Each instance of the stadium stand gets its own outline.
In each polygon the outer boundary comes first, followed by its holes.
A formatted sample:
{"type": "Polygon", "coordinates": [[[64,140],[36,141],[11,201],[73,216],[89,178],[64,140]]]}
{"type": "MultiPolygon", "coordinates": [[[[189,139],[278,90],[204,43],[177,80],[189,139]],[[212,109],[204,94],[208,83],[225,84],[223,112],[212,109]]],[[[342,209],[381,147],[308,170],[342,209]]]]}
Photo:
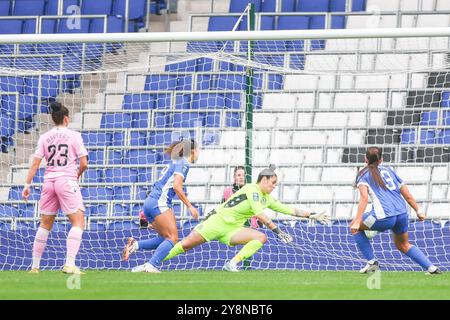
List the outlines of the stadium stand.
{"type": "MultiPolygon", "coordinates": [[[[255,151],[253,176],[269,163],[278,163],[281,183],[275,192],[277,197],[291,203],[301,199],[304,204],[328,204],[335,217],[350,217],[355,211],[356,192],[350,185],[362,163],[367,145],[383,144],[386,159],[410,185],[420,202],[426,204],[427,214],[439,215],[450,210],[450,191],[445,183],[449,178],[450,105],[448,41],[423,42],[423,48],[409,48],[407,42],[347,41],[345,50],[338,52],[336,40],[287,41],[284,44],[259,40],[255,45],[255,60],[273,66],[326,72],[320,75],[287,75],[259,69],[255,74],[256,106],[253,122],[255,151]],[[358,75],[357,70],[412,70],[409,74],[381,75],[358,75]],[[442,72],[414,74],[414,70],[428,67],[442,72]],[[325,73],[346,68],[346,74],[325,73]]],[[[89,154],[90,169],[84,175],[81,183],[83,197],[86,199],[88,217],[135,215],[167,160],[162,149],[176,135],[191,136],[195,126],[205,129],[201,136],[204,148],[198,163],[192,169],[187,182],[188,196],[201,203],[203,214],[220,200],[220,190],[226,185],[234,165],[244,163],[244,134],[245,68],[231,63],[214,63],[206,58],[166,62],[162,71],[141,73],[141,80],[135,82],[133,73],[121,74],[126,84],[123,88],[115,83],[115,90],[108,90],[108,83],[96,92],[95,103],[80,102],[80,130],[89,154]]],[[[95,71],[122,47],[119,46],[98,47],[99,46],[57,45],[22,46],[16,49],[12,44],[0,46],[0,67],[48,70],[50,65],[75,73],[63,78],[47,75],[14,77],[0,75],[1,94],[1,145],[3,154],[8,154],[18,133],[28,132],[38,125],[36,117],[48,103],[66,95],[75,95],[83,86],[83,77],[77,71],[95,71]],[[42,53],[54,49],[53,54],[43,58],[42,53]]],[[[435,14],[449,9],[446,1],[435,0],[433,8],[414,6],[418,1],[353,0],[351,8],[346,8],[346,0],[282,1],[279,9],[274,0],[253,0],[259,16],[259,30],[366,28],[367,16],[357,14],[378,5],[382,13],[375,27],[433,27],[450,25],[449,13],[435,14]]],[[[0,1],[0,33],[75,33],[124,32],[126,22],[131,33],[144,26],[146,0],[131,1],[128,13],[125,13],[125,0],[82,1],[80,29],[69,29],[66,16],[57,16],[57,1],[0,1]],[[32,18],[2,16],[35,16],[41,20],[40,31],[32,18]]],[[[8,167],[8,179],[0,186],[0,217],[37,217],[36,201],[40,196],[41,170],[36,178],[30,204],[21,203],[21,185],[27,170],[27,164],[15,164],[8,167]]],[[[231,15],[215,15],[207,6],[193,13],[192,29],[206,27],[209,32],[233,30],[238,18],[235,14],[245,10],[246,1],[231,0],[226,11],[231,15]],[[208,13],[208,22],[196,25],[195,13],[208,13]]],[[[104,224],[90,219],[90,230],[138,230],[138,224],[104,224]]],[[[245,52],[245,44],[211,43],[211,51],[245,52]]],[[[196,53],[196,43],[186,44],[189,52],[196,53]]],[[[64,10],[79,1],[64,1],[64,10]]],[[[177,206],[176,213],[184,214],[182,206],[177,206]]],[[[246,20],[237,29],[246,30],[246,20]]]]}

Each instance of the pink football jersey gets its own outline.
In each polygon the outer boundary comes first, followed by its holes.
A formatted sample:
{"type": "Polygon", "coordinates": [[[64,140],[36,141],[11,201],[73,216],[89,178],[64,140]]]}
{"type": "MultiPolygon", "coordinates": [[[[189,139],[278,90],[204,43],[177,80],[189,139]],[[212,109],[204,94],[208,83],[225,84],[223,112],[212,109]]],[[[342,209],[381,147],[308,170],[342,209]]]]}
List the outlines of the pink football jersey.
{"type": "Polygon", "coordinates": [[[87,156],[88,153],[83,143],[82,138],[80,133],[64,127],[56,127],[41,136],[38,142],[38,147],[34,155],[36,157],[41,159],[45,158],[47,162],[44,176],[44,180],[62,177],[73,179],[77,179],[78,170],[77,161],[80,157],[87,156]]]}

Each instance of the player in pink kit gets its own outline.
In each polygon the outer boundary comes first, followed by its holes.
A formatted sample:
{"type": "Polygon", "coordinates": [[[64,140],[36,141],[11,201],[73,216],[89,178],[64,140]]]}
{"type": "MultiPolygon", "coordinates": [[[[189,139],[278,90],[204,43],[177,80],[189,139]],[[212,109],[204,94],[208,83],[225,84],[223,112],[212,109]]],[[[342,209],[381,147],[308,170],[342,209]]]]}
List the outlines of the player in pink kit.
{"type": "Polygon", "coordinates": [[[75,259],[80,246],[84,227],[84,209],[83,201],[77,180],[87,168],[87,151],[83,144],[82,138],[80,133],[67,128],[69,124],[69,110],[60,103],[55,102],[50,105],[52,119],[56,126],[40,137],[33,161],[28,173],[22,195],[26,201],[30,194],[30,185],[44,157],[47,162],[39,207],[41,218],[40,226],[37,231],[33,246],[33,263],[30,273],[38,273],[42,255],[45,249],[49,233],[52,228],[56,215],[59,209],[68,217],[72,225],[67,238],[67,257],[62,272],[72,274],[83,274],[75,264],[75,259]],[[79,161],[79,169],[76,162],[79,161]]]}

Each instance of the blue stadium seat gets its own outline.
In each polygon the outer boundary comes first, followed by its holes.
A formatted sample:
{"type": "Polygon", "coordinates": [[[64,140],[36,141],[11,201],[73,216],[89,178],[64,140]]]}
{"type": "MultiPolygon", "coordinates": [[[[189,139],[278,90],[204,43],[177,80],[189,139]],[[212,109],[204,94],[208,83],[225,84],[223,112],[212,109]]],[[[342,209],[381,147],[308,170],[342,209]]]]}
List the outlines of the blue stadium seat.
{"type": "Polygon", "coordinates": [[[135,230],[139,230],[140,227],[138,223],[131,221],[113,221],[115,222],[111,222],[107,227],[107,230],[114,231],[118,231],[122,232],[124,231],[126,232],[135,230]]]}
{"type": "Polygon", "coordinates": [[[212,90],[216,88],[216,86],[217,74],[198,74],[197,77],[197,90],[212,90]]]}
{"type": "Polygon", "coordinates": [[[173,126],[174,128],[195,127],[199,127],[203,126],[203,124],[204,114],[200,112],[175,112],[173,115],[173,126]]]}
{"type": "MultiPolygon", "coordinates": [[[[9,138],[13,136],[15,132],[15,125],[14,120],[11,116],[6,114],[2,112],[0,112],[0,125],[1,123],[0,132],[0,137],[5,138],[9,138]]],[[[2,143],[2,150],[3,148],[3,141],[2,143]]]]}
{"type": "Polygon", "coordinates": [[[21,216],[19,214],[18,205],[16,204],[0,204],[0,218],[7,217],[17,217],[21,216]]]}
{"type": "Polygon", "coordinates": [[[191,72],[200,71],[198,70],[197,69],[197,61],[198,60],[194,59],[192,60],[188,60],[170,64],[166,64],[165,67],[165,71],[168,72],[191,72]]]}
{"type": "Polygon", "coordinates": [[[58,6],[59,0],[47,0],[46,2],[45,11],[45,15],[58,15],[58,6]]]}
{"type": "MultiPolygon", "coordinates": [[[[325,27],[325,16],[311,16],[310,19],[309,29],[324,29],[325,27]]],[[[320,50],[325,48],[325,40],[311,40],[311,50],[320,50]]],[[[336,24],[338,20],[334,20],[336,24]]]]}
{"type": "Polygon", "coordinates": [[[192,75],[177,75],[176,80],[176,85],[175,90],[180,91],[178,90],[183,91],[192,90],[192,75]]]}
{"type": "MultiPolygon", "coordinates": [[[[278,30],[288,30],[305,29],[309,29],[310,18],[305,16],[281,16],[278,20],[278,30]]],[[[286,41],[286,50],[291,51],[304,51],[304,40],[294,40],[292,41],[286,41]]]]}
{"type": "Polygon", "coordinates": [[[131,216],[132,214],[129,204],[121,203],[115,203],[112,210],[112,216],[131,216]]]}
{"type": "Polygon", "coordinates": [[[439,130],[437,139],[436,140],[437,143],[440,144],[446,144],[446,145],[450,144],[450,129],[442,129],[444,130],[439,130]]]}
{"type": "Polygon", "coordinates": [[[101,124],[100,123],[100,128],[131,128],[131,114],[129,113],[124,113],[118,112],[120,113],[106,113],[102,115],[101,124]]]}
{"type": "Polygon", "coordinates": [[[190,109],[191,107],[191,94],[176,94],[175,97],[175,109],[190,109]]]}
{"type": "MultiPolygon", "coordinates": [[[[130,20],[143,19],[144,16],[145,18],[146,12],[146,0],[134,0],[129,2],[128,19],[130,20]]],[[[126,16],[126,11],[125,13],[126,5],[126,0],[115,0],[114,3],[112,15],[119,15],[125,18],[126,16]]]]}
{"type": "Polygon", "coordinates": [[[108,152],[108,159],[107,163],[110,165],[120,165],[124,163],[124,151],[121,149],[110,149],[108,152]]]}
{"type": "Polygon", "coordinates": [[[170,127],[171,119],[170,114],[165,112],[156,112],[154,115],[154,127],[159,128],[168,128],[170,127]]]}
{"type": "Polygon", "coordinates": [[[195,67],[196,67],[195,71],[200,72],[204,72],[213,71],[214,63],[214,61],[210,58],[199,58],[195,60],[195,67]]]}
{"type": "MultiPolygon", "coordinates": [[[[4,19],[6,20],[0,20],[0,34],[20,34],[22,33],[22,29],[23,21],[14,19],[15,20],[8,19],[4,19]]],[[[14,52],[14,45],[12,44],[3,44],[1,45],[0,46],[0,54],[13,54],[14,52]]]]}
{"type": "Polygon", "coordinates": [[[242,97],[243,95],[239,93],[226,93],[225,96],[225,107],[228,109],[240,109],[244,107],[244,101],[242,97]]]}
{"type": "Polygon", "coordinates": [[[133,112],[132,115],[132,120],[131,127],[134,128],[148,128],[150,123],[149,118],[149,113],[145,112],[133,112]]]}
{"type": "Polygon", "coordinates": [[[104,157],[105,152],[104,149],[89,149],[88,152],[88,158],[89,164],[94,165],[103,165],[104,163],[104,157]]]}
{"type": "Polygon", "coordinates": [[[330,1],[329,6],[329,11],[332,12],[345,12],[346,0],[328,0],[330,1]]]}
{"type": "Polygon", "coordinates": [[[205,114],[204,121],[204,126],[208,128],[216,128],[220,127],[220,120],[221,120],[220,116],[220,112],[208,112],[205,114]]]}
{"type": "MultiPolygon", "coordinates": [[[[10,189],[8,199],[12,201],[23,200],[22,197],[22,192],[23,186],[12,186],[10,189]]],[[[29,201],[35,201],[40,199],[41,188],[37,186],[31,186],[30,190],[30,194],[29,201]]]]}
{"type": "Polygon", "coordinates": [[[63,15],[66,15],[75,14],[75,7],[79,7],[80,3],[80,0],[63,0],[62,4],[63,6],[63,15]]]}
{"type": "MultiPolygon", "coordinates": [[[[284,41],[254,41],[254,52],[270,52],[285,51],[285,46],[284,41]]],[[[260,29],[261,31],[274,30],[275,28],[275,16],[261,16],[261,22],[260,29]]],[[[247,51],[247,42],[241,42],[241,51],[247,51]]]]}
{"type": "Polygon", "coordinates": [[[243,13],[249,2],[254,4],[255,12],[257,12],[261,11],[261,0],[248,0],[244,1],[240,0],[231,0],[230,3],[229,12],[232,13],[243,13]]]}
{"type": "MultiPolygon", "coordinates": [[[[104,171],[101,169],[87,169],[86,172],[83,173],[83,183],[101,183],[105,182],[104,179],[104,171]]],[[[89,163],[91,163],[90,159],[89,158],[89,163]]]]}
{"type": "Polygon", "coordinates": [[[144,90],[148,91],[169,90],[176,90],[177,84],[177,76],[173,75],[161,74],[156,74],[154,75],[148,75],[146,78],[144,90]]]}
{"type": "Polygon", "coordinates": [[[153,94],[155,101],[156,99],[156,108],[159,109],[171,109],[172,107],[172,99],[171,101],[172,94],[155,94],[154,96],[153,94]]]}
{"type": "Polygon", "coordinates": [[[32,183],[43,183],[44,181],[44,176],[45,168],[39,168],[36,173],[35,177],[33,178],[32,183]]]}
{"type": "MultiPolygon", "coordinates": [[[[124,32],[124,22],[123,18],[114,16],[108,16],[106,25],[106,29],[105,31],[104,18],[95,18],[91,19],[89,32],[92,33],[120,33],[124,32]]],[[[115,44],[111,44],[112,47],[115,44]]],[[[122,45],[118,46],[121,47],[122,45]]]]}
{"type": "MultiPolygon", "coordinates": [[[[255,61],[259,63],[277,67],[284,67],[284,61],[285,57],[284,54],[278,54],[264,55],[258,54],[260,55],[255,55],[255,61]]],[[[287,41],[291,43],[291,44],[292,49],[294,46],[297,47],[303,46],[304,41],[303,40],[300,40],[296,41],[287,41]]]]}
{"type": "Polygon", "coordinates": [[[276,1],[278,0],[261,0],[261,12],[276,12],[276,1]]]}
{"type": "Polygon", "coordinates": [[[240,90],[244,91],[246,88],[246,78],[244,75],[234,74],[219,74],[217,78],[217,82],[216,89],[219,90],[240,90]]]}
{"type": "MultiPolygon", "coordinates": [[[[123,109],[126,110],[150,110],[155,108],[156,104],[155,96],[151,94],[144,94],[138,93],[140,94],[126,94],[124,95],[123,104],[123,109]]],[[[146,88],[145,90],[151,90],[147,88],[146,88]]]]}
{"type": "Polygon", "coordinates": [[[34,95],[36,97],[40,96],[42,99],[55,98],[59,95],[60,91],[59,84],[60,84],[60,80],[59,76],[47,75],[39,75],[41,76],[29,77],[25,77],[25,93],[34,95]]]}
{"type": "MultiPolygon", "coordinates": [[[[86,18],[82,18],[77,21],[77,23],[74,23],[73,19],[63,18],[59,20],[58,29],[58,33],[62,33],[66,34],[73,33],[89,33],[90,21],[90,19],[86,18]]],[[[79,48],[80,47],[82,46],[77,44],[79,48]]]]}
{"type": "Polygon", "coordinates": [[[442,116],[442,125],[446,126],[450,126],[450,111],[444,110],[443,109],[442,116]]]}
{"type": "Polygon", "coordinates": [[[301,0],[297,2],[296,11],[299,12],[328,12],[329,10],[329,0],[322,0],[304,1],[301,0]]]}
{"type": "MultiPolygon", "coordinates": [[[[0,67],[7,68],[11,66],[12,64],[12,58],[0,58],[0,67]]],[[[2,49],[0,45],[0,47],[0,52],[2,49]]]]}
{"type": "Polygon", "coordinates": [[[138,168],[138,175],[137,173],[138,178],[138,182],[143,183],[150,183],[152,180],[152,175],[153,169],[151,168],[138,168]]]}
{"type": "Polygon", "coordinates": [[[148,149],[130,149],[130,150],[126,152],[125,160],[125,164],[134,165],[147,165],[154,164],[158,163],[159,159],[158,152],[157,154],[154,150],[148,149]]]}
{"type": "Polygon", "coordinates": [[[92,200],[109,201],[113,200],[113,188],[111,187],[102,187],[98,186],[96,187],[85,187],[81,188],[81,192],[84,200],[92,200]]]}
{"type": "Polygon", "coordinates": [[[333,16],[331,20],[331,29],[345,29],[346,17],[344,16],[333,16]]]}
{"type": "MultiPolygon", "coordinates": [[[[151,191],[151,186],[143,185],[145,186],[137,186],[136,191],[135,200],[145,200],[150,193],[151,191]]],[[[144,182],[148,182],[150,181],[146,181],[144,182]]]]}
{"type": "Polygon", "coordinates": [[[20,76],[0,76],[0,90],[6,92],[14,92],[23,93],[24,91],[24,78],[20,76]]]}
{"type": "Polygon", "coordinates": [[[0,16],[9,16],[11,11],[10,12],[11,6],[12,1],[10,0],[2,0],[4,1],[0,1],[0,16]]]}
{"type": "Polygon", "coordinates": [[[353,0],[352,3],[352,11],[354,12],[361,11],[365,11],[366,9],[366,0],[353,0]]]}
{"type": "Polygon", "coordinates": [[[31,218],[35,216],[35,206],[32,204],[19,204],[18,207],[19,215],[20,217],[24,217],[31,218]]]}
{"type": "Polygon", "coordinates": [[[38,109],[36,104],[32,96],[21,94],[19,94],[19,101],[17,101],[16,95],[2,95],[2,112],[11,114],[13,118],[16,118],[16,108],[17,102],[19,106],[18,113],[18,119],[27,119],[31,117],[37,113],[38,109]]]}
{"type": "Polygon", "coordinates": [[[113,2],[112,0],[102,0],[100,1],[82,1],[81,10],[81,14],[84,15],[93,15],[97,14],[102,15],[111,15],[113,2]]]}
{"type": "Polygon", "coordinates": [[[164,146],[169,145],[172,141],[172,132],[170,131],[151,131],[150,134],[149,141],[149,145],[162,146],[164,146]]]}
{"type": "Polygon", "coordinates": [[[416,130],[414,129],[403,129],[402,132],[400,139],[401,139],[401,144],[415,144],[416,142],[416,130]]]}
{"type": "Polygon", "coordinates": [[[44,14],[44,10],[46,1],[44,0],[15,0],[15,3],[13,11],[13,15],[18,16],[39,16],[44,14]]]}
{"type": "Polygon", "coordinates": [[[282,0],[281,11],[284,12],[294,12],[296,8],[296,4],[297,0],[282,0]]]}
{"type": "Polygon", "coordinates": [[[108,132],[101,131],[97,131],[91,132],[93,131],[86,132],[86,131],[81,133],[84,144],[88,147],[94,146],[110,146],[112,141],[112,134],[108,132]]]}
{"type": "Polygon", "coordinates": [[[129,186],[115,186],[114,189],[114,199],[117,200],[123,200],[128,201],[126,200],[131,200],[131,187],[129,186]]]}
{"type": "Polygon", "coordinates": [[[90,203],[85,205],[86,210],[85,212],[86,216],[91,216],[89,217],[96,216],[107,216],[108,208],[109,207],[105,204],[100,204],[90,203]]]}
{"type": "MultiPolygon", "coordinates": [[[[279,74],[268,74],[268,90],[281,90],[283,87],[283,79],[284,81],[283,75],[279,74]]],[[[292,56],[296,56],[295,55],[291,55],[291,60],[292,58],[292,56]]]]}
{"type": "MultiPolygon", "coordinates": [[[[23,23],[22,32],[24,34],[35,34],[37,30],[37,25],[38,19],[25,19],[23,23]]],[[[36,53],[37,44],[20,44],[19,48],[19,52],[22,54],[32,54],[36,53]]]]}
{"type": "Polygon", "coordinates": [[[437,138],[435,134],[436,133],[434,129],[430,130],[422,129],[420,132],[420,143],[423,144],[434,144],[435,142],[435,138],[437,138]]]}
{"type": "Polygon", "coordinates": [[[233,112],[227,112],[226,115],[225,122],[225,126],[228,127],[241,127],[241,113],[233,112]]]}
{"type": "Polygon", "coordinates": [[[216,131],[213,131],[205,130],[203,135],[202,140],[203,145],[219,145],[220,141],[220,133],[216,131]]]}
{"type": "Polygon", "coordinates": [[[132,216],[139,216],[139,215],[142,210],[143,204],[134,204],[132,205],[131,206],[132,216]]]}
{"type": "Polygon", "coordinates": [[[213,16],[209,18],[208,27],[208,31],[231,31],[234,27],[238,21],[238,17],[234,16],[213,16]]]}
{"type": "Polygon", "coordinates": [[[438,112],[436,111],[430,111],[426,112],[422,112],[421,117],[420,125],[437,125],[438,123],[438,112]]]}
{"type": "Polygon", "coordinates": [[[440,106],[443,107],[447,108],[450,107],[450,93],[449,91],[445,91],[443,92],[442,93],[441,102],[440,106]]]}
{"type": "Polygon", "coordinates": [[[221,109],[225,107],[225,98],[224,94],[212,93],[206,94],[208,93],[201,93],[199,94],[193,94],[191,108],[194,109],[221,109]]]}
{"type": "Polygon", "coordinates": [[[148,139],[149,133],[146,131],[131,131],[130,134],[130,145],[133,146],[147,146],[148,144],[148,139]]]}

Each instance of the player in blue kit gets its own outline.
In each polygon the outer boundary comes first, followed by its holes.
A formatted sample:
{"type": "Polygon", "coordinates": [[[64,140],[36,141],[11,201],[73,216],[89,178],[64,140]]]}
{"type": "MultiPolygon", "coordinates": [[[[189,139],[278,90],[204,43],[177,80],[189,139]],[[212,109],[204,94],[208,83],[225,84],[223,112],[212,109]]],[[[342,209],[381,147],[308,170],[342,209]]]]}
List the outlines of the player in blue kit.
{"type": "Polygon", "coordinates": [[[139,249],[148,250],[156,249],[152,257],[149,262],[132,269],[132,272],[149,272],[158,273],[163,260],[178,240],[178,232],[175,218],[172,206],[172,199],[177,195],[190,211],[193,218],[198,220],[198,210],[190,203],[183,190],[183,184],[189,171],[190,163],[194,163],[197,160],[199,153],[197,145],[194,140],[189,139],[172,143],[164,152],[170,155],[172,160],[161,172],[159,179],[154,185],[150,194],[145,201],[143,211],[148,222],[151,223],[152,227],[160,236],[149,240],[137,241],[130,237],[123,252],[123,260],[127,260],[131,254],[139,249]]]}
{"type": "Polygon", "coordinates": [[[432,264],[419,248],[409,243],[408,238],[408,216],[405,200],[415,211],[419,220],[422,221],[426,218],[421,212],[414,198],[410,193],[407,187],[392,169],[381,165],[382,161],[382,152],[381,148],[375,147],[369,147],[366,153],[366,162],[367,166],[359,172],[356,178],[356,185],[360,193],[360,199],[356,218],[351,222],[350,226],[351,232],[359,249],[368,261],[367,265],[359,271],[365,273],[373,272],[379,269],[379,263],[375,258],[371,244],[364,230],[372,230],[379,231],[392,230],[394,243],[399,250],[417,263],[431,274],[439,274],[441,273],[437,267],[432,264]],[[369,212],[364,212],[368,203],[368,197],[370,197],[374,208],[369,212]]]}

